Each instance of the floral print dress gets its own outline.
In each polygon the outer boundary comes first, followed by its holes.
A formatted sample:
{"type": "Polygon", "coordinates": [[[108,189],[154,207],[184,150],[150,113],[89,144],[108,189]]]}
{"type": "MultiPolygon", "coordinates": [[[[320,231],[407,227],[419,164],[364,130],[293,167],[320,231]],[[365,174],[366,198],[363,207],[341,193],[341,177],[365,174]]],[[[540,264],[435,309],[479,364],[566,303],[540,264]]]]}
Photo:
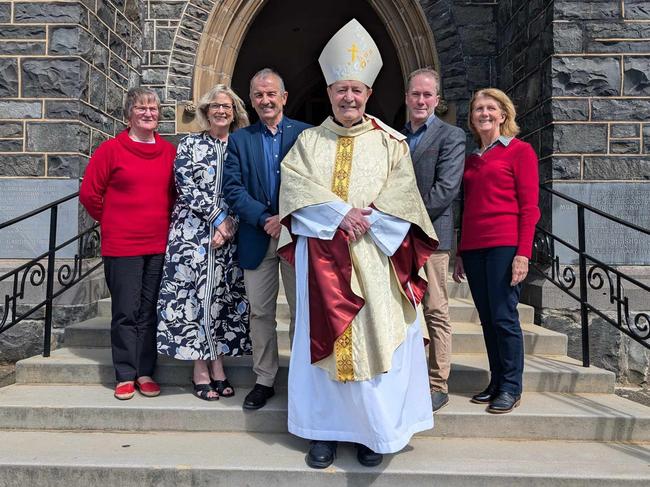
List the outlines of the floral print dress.
{"type": "Polygon", "coordinates": [[[213,224],[221,213],[229,210],[221,195],[222,173],[226,144],[204,133],[185,136],[179,144],[174,165],[176,187],[178,195],[172,215],[158,304],[157,348],[160,354],[183,360],[214,359],[221,355],[237,356],[251,353],[249,334],[249,304],[245,294],[243,272],[238,264],[235,241],[228,242],[218,249],[211,248],[210,243],[215,230],[213,224]]]}

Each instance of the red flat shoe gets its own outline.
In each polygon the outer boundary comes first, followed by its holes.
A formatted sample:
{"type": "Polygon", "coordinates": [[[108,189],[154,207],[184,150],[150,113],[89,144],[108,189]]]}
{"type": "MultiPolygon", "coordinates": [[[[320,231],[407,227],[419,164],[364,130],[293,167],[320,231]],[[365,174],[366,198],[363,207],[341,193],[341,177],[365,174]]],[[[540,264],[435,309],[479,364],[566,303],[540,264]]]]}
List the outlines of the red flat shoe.
{"type": "Polygon", "coordinates": [[[161,391],[160,386],[154,381],[152,380],[147,382],[141,383],[137,381],[135,382],[135,386],[140,393],[144,396],[149,397],[155,397],[159,395],[161,391]]]}
{"type": "Polygon", "coordinates": [[[127,382],[116,386],[114,394],[115,397],[120,400],[126,400],[130,399],[134,396],[135,392],[135,387],[133,382],[127,382]]]}

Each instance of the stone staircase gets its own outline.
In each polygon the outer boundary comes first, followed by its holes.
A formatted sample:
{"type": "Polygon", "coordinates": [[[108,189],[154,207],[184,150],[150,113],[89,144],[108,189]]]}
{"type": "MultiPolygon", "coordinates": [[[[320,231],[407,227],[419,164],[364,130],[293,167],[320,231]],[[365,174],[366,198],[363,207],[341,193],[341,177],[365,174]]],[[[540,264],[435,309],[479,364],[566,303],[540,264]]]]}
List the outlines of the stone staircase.
{"type": "Polygon", "coordinates": [[[160,358],[156,376],[163,386],[163,394],[155,399],[137,396],[121,403],[112,397],[114,379],[109,347],[110,300],[100,302],[99,317],[65,328],[65,347],[53,352],[51,358],[33,357],[16,364],[16,384],[0,389],[0,485],[123,486],[326,486],[427,486],[509,486],[529,482],[536,486],[584,486],[650,485],[650,409],[613,395],[615,374],[595,367],[587,369],[566,356],[567,337],[532,324],[533,308],[520,306],[526,349],[524,380],[525,393],[520,407],[505,415],[489,415],[482,406],[469,403],[469,397],[488,383],[488,369],[480,327],[466,284],[450,283],[454,354],[450,382],[450,404],[435,415],[435,428],[416,436],[402,453],[387,456],[381,466],[369,469],[358,465],[351,445],[341,445],[334,465],[323,471],[313,471],[303,462],[309,442],[287,434],[288,305],[283,295],[278,297],[279,340],[282,356],[276,396],[261,411],[242,411],[241,402],[255,382],[249,357],[226,360],[228,375],[237,392],[235,397],[209,403],[190,396],[191,364],[160,358]]]}

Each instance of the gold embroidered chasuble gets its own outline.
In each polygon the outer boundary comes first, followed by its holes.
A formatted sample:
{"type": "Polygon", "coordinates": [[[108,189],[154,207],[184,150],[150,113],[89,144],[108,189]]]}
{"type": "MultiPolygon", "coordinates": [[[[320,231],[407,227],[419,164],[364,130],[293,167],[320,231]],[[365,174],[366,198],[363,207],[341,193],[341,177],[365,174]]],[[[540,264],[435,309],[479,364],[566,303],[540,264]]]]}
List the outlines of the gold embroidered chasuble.
{"type": "MultiPolygon", "coordinates": [[[[417,189],[408,147],[403,135],[368,115],[364,122],[350,128],[339,126],[329,117],[320,126],[304,131],[282,162],[280,198],[280,220],[299,209],[312,205],[342,200],[357,208],[364,208],[373,204],[378,210],[417,225],[431,238],[437,238],[417,189]]],[[[365,299],[365,304],[342,335],[336,340],[333,354],[314,364],[328,371],[332,380],[367,380],[390,369],[393,352],[405,340],[407,329],[416,318],[416,312],[409,297],[405,295],[396,277],[389,258],[375,244],[368,232],[362,238],[349,244],[352,267],[351,287],[355,294],[365,299]]],[[[280,247],[288,239],[284,229],[280,247]]]]}

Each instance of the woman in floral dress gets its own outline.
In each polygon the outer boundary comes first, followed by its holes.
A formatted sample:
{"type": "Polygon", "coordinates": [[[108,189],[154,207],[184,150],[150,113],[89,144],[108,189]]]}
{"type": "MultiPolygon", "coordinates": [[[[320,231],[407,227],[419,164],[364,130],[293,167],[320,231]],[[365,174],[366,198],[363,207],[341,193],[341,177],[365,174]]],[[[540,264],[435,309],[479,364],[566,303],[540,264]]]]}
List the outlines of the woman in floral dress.
{"type": "Polygon", "coordinates": [[[243,273],[238,264],[236,244],[233,239],[237,223],[221,195],[222,173],[228,134],[234,130],[248,125],[248,118],[241,99],[227,86],[218,84],[202,97],[197,108],[197,117],[205,131],[187,136],[180,141],[174,166],[176,185],[178,196],[173,212],[158,303],[157,349],[159,353],[179,360],[194,360],[193,381],[195,395],[206,401],[234,395],[234,389],[226,379],[222,359],[224,355],[236,356],[250,353],[249,326],[249,306],[245,293],[243,273]]]}

